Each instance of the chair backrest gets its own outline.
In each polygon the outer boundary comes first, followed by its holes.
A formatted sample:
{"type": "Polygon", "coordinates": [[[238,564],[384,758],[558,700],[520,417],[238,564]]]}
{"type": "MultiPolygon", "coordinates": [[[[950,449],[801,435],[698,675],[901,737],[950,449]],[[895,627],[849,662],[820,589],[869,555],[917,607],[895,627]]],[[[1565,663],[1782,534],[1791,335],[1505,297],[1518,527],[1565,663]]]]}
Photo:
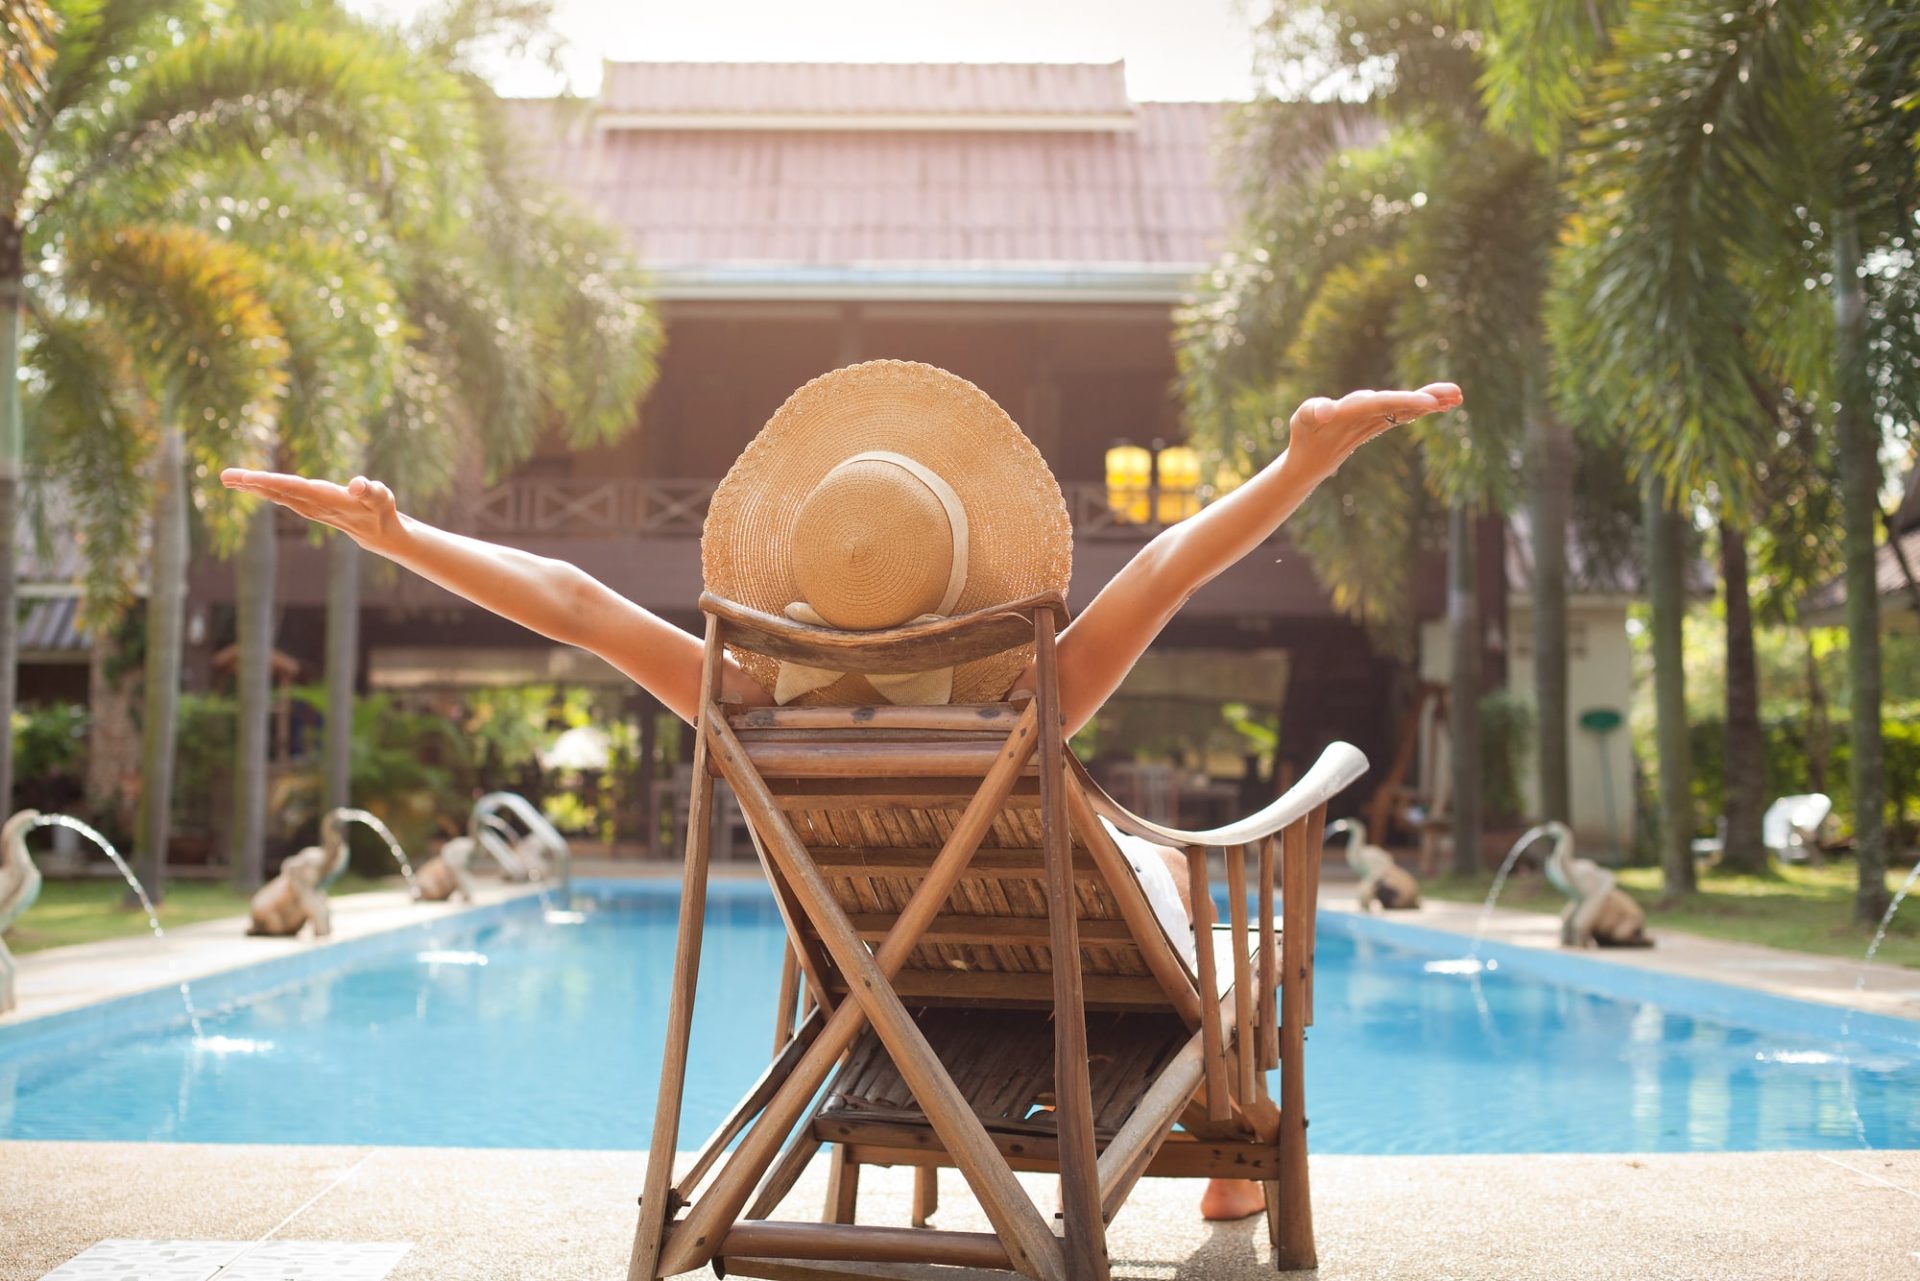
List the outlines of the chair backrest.
{"type": "MultiPolygon", "coordinates": [[[[930,868],[1026,706],[1010,702],[962,708],[755,709],[728,717],[750,758],[862,938],[877,945],[930,868]]],[[[937,1004],[1047,1005],[1052,997],[1043,836],[1036,767],[1030,764],[984,834],[966,870],[895,982],[903,998],[937,1004]]],[[[1165,1002],[1115,899],[1079,832],[1073,850],[1081,959],[1090,1006],[1165,1002]]],[[[814,954],[805,958],[832,992],[845,987],[803,919],[802,934],[814,954]]]]}
{"type": "MultiPolygon", "coordinates": [[[[1069,852],[1079,974],[1088,1008],[1174,1008],[1197,1024],[1200,994],[1246,963],[1216,964],[1203,847],[1228,847],[1229,897],[1249,895],[1248,855],[1259,860],[1263,907],[1271,909],[1276,870],[1299,880],[1281,885],[1309,932],[1315,891],[1309,855],[1328,798],[1365,770],[1364,757],[1340,744],[1292,792],[1252,818],[1206,834],[1157,827],[1113,803],[1064,748],[1062,726],[1042,727],[1045,714],[1059,716],[1052,638],[1066,611],[1055,593],[953,619],[863,635],[800,625],[707,595],[710,655],[721,643],[831,671],[918,672],[1033,644],[1038,694],[985,705],[741,708],[709,704],[725,729],[713,734],[709,765],[739,793],[809,987],[833,1000],[848,986],[801,899],[830,897],[850,932],[877,951],[903,915],[914,920],[917,942],[902,955],[903,939],[887,949],[901,960],[892,985],[901,999],[930,1005],[1051,1007],[1056,999],[1051,924],[1060,908],[1049,891],[1044,760],[1059,768],[1055,839],[1069,852]],[[1135,837],[1185,848],[1197,930],[1206,942],[1191,966],[1169,940],[1128,861],[1100,822],[1105,817],[1135,837]],[[809,889],[800,896],[781,867],[804,852],[809,889]],[[1282,827],[1290,853],[1277,858],[1282,827]]],[[[1236,910],[1236,931],[1246,945],[1246,914],[1236,910]]],[[[1274,951],[1270,928],[1260,946],[1274,951]]]]}

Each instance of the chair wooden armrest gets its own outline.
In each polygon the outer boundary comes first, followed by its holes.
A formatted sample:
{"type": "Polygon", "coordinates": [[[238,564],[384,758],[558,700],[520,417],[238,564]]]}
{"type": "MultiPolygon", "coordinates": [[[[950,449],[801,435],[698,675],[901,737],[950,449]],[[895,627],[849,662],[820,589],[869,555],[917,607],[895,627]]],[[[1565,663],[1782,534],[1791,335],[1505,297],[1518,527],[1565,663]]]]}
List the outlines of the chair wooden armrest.
{"type": "Polygon", "coordinates": [[[869,632],[850,632],[808,625],[750,608],[706,592],[700,599],[700,610],[723,623],[728,643],[769,657],[832,670],[852,670],[867,674],[904,674],[954,666],[1032,643],[1035,614],[1049,611],[1061,627],[1068,615],[1060,593],[1046,593],[963,615],[869,632]]]}
{"type": "Polygon", "coordinates": [[[1304,776],[1278,798],[1257,813],[1231,824],[1204,831],[1191,831],[1162,826],[1136,816],[1115,801],[1082,772],[1081,776],[1097,813],[1124,833],[1180,849],[1253,844],[1303,819],[1363,776],[1367,769],[1367,758],[1351,744],[1336,742],[1328,746],[1304,776]]]}

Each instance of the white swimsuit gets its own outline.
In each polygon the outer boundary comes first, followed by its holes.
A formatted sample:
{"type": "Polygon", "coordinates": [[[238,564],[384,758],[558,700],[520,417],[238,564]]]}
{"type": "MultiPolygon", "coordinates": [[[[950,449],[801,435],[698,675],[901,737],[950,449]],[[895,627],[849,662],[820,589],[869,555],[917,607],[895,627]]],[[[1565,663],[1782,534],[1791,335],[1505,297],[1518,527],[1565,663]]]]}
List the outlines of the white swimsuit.
{"type": "Polygon", "coordinates": [[[1163,930],[1190,967],[1197,968],[1193,925],[1180,898],[1177,885],[1160,852],[1162,848],[1150,841],[1121,832],[1103,817],[1102,822],[1135,872],[1146,898],[1163,930]]]}

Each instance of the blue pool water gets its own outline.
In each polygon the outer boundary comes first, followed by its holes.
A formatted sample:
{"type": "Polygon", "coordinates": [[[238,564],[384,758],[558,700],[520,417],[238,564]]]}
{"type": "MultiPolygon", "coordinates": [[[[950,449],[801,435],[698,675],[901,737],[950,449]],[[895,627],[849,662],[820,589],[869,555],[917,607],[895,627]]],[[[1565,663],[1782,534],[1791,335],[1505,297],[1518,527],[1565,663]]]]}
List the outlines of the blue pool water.
{"type": "MultiPolygon", "coordinates": [[[[0,1030],[0,1138],[145,1140],[640,1149],[649,1141],[674,936],[677,886],[600,883],[580,925],[554,925],[528,900],[196,983],[205,1036],[196,1044],[170,991],[0,1030]]],[[[1626,972],[1579,958],[1487,948],[1495,969],[1460,974],[1459,940],[1381,922],[1323,915],[1307,1065],[1312,1148],[1321,1153],[1398,1153],[1920,1148],[1920,1023],[1859,1015],[1840,1042],[1840,1012],[1711,985],[1626,972]]],[[[748,1088],[770,1055],[781,924],[764,886],[723,883],[712,891],[681,1147],[694,1147],[748,1088]]]]}

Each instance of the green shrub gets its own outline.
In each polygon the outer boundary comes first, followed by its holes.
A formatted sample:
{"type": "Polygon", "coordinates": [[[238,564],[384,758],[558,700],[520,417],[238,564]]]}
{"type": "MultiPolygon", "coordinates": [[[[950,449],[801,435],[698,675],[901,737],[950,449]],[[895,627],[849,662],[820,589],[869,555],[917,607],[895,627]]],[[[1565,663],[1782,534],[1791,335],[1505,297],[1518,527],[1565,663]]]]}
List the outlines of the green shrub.
{"type": "Polygon", "coordinates": [[[39,779],[78,773],[83,761],[87,728],[87,710],[84,705],[73,703],[52,703],[14,710],[12,718],[14,776],[23,784],[39,779]]]}
{"type": "Polygon", "coordinates": [[[1501,690],[1487,695],[1480,702],[1481,730],[1482,793],[1487,820],[1498,825],[1517,821],[1524,815],[1525,805],[1521,789],[1522,772],[1531,753],[1535,727],[1534,711],[1530,702],[1509,691],[1501,690]]]}

